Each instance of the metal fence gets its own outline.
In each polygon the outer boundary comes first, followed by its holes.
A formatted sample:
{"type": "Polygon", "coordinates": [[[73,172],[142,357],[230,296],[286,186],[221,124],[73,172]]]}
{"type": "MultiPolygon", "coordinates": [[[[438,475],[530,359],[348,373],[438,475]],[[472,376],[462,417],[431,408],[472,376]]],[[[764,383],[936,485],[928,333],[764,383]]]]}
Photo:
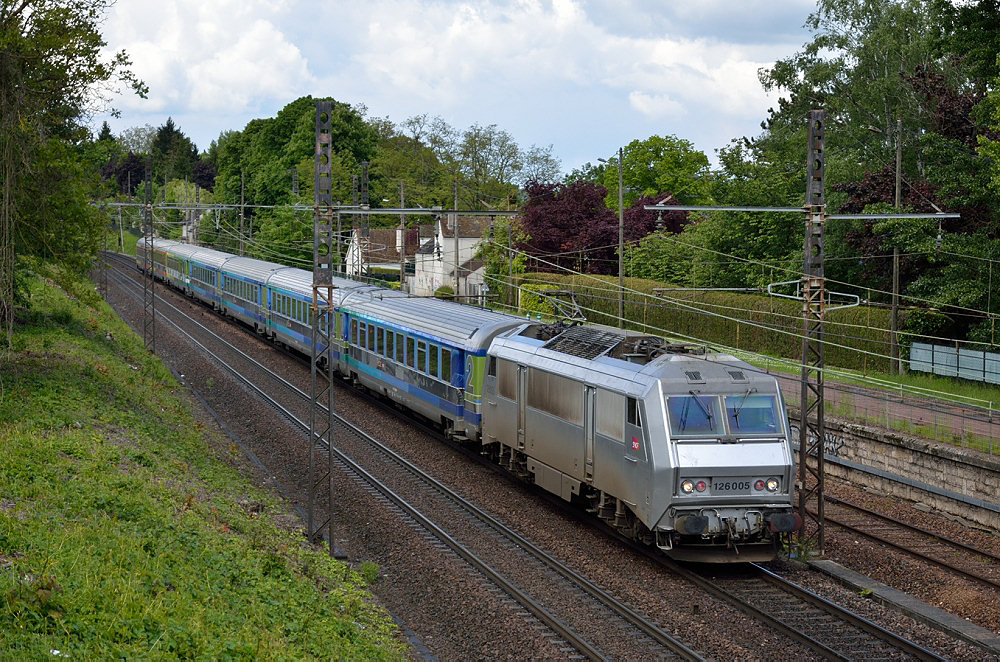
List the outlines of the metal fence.
{"type": "Polygon", "coordinates": [[[965,349],[957,346],[947,346],[913,342],[910,348],[909,370],[913,372],[924,372],[943,376],[956,377],[995,384],[1000,384],[1000,354],[978,350],[965,349]]]}
{"type": "MultiPolygon", "coordinates": [[[[844,421],[852,421],[865,425],[879,427],[922,439],[937,441],[994,455],[1000,454],[1000,415],[990,407],[965,406],[911,395],[907,393],[868,389],[827,381],[825,385],[824,408],[826,415],[844,421]]],[[[801,388],[799,379],[775,373],[788,404],[797,407],[801,388]]]]}

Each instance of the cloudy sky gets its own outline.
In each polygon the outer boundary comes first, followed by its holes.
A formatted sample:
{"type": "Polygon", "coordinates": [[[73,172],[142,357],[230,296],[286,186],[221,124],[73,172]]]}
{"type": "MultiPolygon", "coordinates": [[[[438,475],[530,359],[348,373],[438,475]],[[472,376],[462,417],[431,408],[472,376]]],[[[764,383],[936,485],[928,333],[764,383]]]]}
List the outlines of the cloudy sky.
{"type": "Polygon", "coordinates": [[[733,138],[758,135],[766,110],[775,101],[764,94],[757,79],[758,69],[799,50],[809,37],[803,25],[816,0],[369,0],[310,2],[303,0],[118,0],[102,27],[109,51],[127,50],[135,72],[150,88],[148,100],[126,95],[112,101],[122,117],[97,116],[94,129],[107,119],[114,133],[139,125],[161,126],[168,117],[204,151],[223,130],[241,130],[253,118],[272,117],[289,102],[304,95],[325,96],[367,108],[368,115],[399,123],[414,115],[440,116],[457,129],[494,124],[510,133],[522,147],[551,145],[565,172],[610,154],[634,139],[671,134],[690,141],[710,157],[733,138]]]}

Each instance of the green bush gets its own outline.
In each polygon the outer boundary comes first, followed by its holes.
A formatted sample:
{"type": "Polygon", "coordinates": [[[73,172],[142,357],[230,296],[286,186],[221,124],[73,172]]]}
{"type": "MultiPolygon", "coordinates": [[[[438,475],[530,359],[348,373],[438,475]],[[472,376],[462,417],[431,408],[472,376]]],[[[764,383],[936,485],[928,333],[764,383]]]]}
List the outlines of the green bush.
{"type": "MultiPolygon", "coordinates": [[[[801,357],[802,337],[802,302],[764,295],[709,291],[701,292],[685,291],[671,294],[664,283],[627,277],[624,310],[629,328],[681,339],[797,360],[801,357]]],[[[859,306],[834,310],[826,313],[824,328],[825,360],[828,364],[850,369],[889,372],[889,311],[881,308],[859,306]]],[[[521,290],[564,289],[575,291],[578,303],[590,322],[617,326],[618,277],[582,275],[535,274],[521,276],[521,290]]],[[[901,316],[900,329],[905,328],[905,316],[901,316]]]]}

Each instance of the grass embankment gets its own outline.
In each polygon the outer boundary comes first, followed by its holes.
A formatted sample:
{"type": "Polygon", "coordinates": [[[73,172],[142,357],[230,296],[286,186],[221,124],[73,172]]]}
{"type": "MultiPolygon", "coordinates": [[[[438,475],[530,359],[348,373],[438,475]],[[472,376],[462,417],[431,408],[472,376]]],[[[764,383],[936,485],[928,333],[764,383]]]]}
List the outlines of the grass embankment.
{"type": "Polygon", "coordinates": [[[289,520],[287,506],[260,489],[233,467],[240,458],[235,446],[212,439],[191,414],[171,373],[85,284],[60,286],[40,279],[33,284],[31,311],[19,310],[13,350],[0,352],[0,659],[198,658],[203,659],[398,659],[405,655],[389,615],[375,606],[358,572],[305,543],[301,535],[278,524],[289,520]]]}

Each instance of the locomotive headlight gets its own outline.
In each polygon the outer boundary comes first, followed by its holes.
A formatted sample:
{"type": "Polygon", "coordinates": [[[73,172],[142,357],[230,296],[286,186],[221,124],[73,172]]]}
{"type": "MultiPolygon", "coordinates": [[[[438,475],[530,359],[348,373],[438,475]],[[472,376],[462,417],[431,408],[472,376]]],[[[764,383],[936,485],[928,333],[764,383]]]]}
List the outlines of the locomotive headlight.
{"type": "Polygon", "coordinates": [[[768,491],[772,492],[776,492],[780,487],[780,483],[778,479],[774,478],[771,478],[766,481],[766,487],[768,491]]]}
{"type": "Polygon", "coordinates": [[[694,482],[690,480],[684,480],[681,485],[681,490],[686,494],[691,494],[694,490],[694,482]]]}

